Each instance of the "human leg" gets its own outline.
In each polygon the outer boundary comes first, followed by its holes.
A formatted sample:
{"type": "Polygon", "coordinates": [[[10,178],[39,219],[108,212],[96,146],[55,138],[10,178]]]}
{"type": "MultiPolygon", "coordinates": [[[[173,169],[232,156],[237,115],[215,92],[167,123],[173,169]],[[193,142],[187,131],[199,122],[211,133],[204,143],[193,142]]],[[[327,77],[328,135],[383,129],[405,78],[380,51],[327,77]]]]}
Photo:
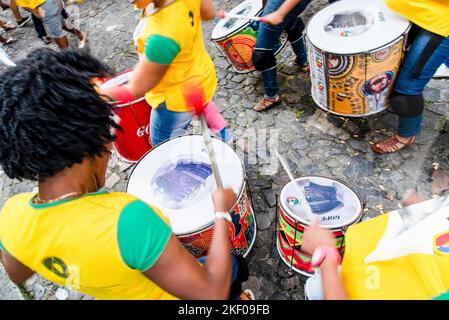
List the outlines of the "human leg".
{"type": "Polygon", "coordinates": [[[414,142],[416,135],[420,134],[423,116],[424,106],[424,100],[422,94],[426,86],[440,65],[446,60],[449,55],[449,37],[441,38],[430,32],[425,30],[421,30],[412,44],[403,61],[398,77],[396,81],[394,94],[390,100],[390,105],[393,111],[399,116],[398,133],[392,137],[383,141],[373,145],[373,151],[380,153],[389,153],[397,151],[409,145],[414,142]]]}
{"type": "Polygon", "coordinates": [[[185,134],[186,130],[192,119],[192,113],[188,112],[174,112],[167,109],[165,103],[163,103],[157,108],[152,110],[150,124],[150,134],[151,144],[155,146],[170,139],[171,138],[180,135],[185,134]]]}

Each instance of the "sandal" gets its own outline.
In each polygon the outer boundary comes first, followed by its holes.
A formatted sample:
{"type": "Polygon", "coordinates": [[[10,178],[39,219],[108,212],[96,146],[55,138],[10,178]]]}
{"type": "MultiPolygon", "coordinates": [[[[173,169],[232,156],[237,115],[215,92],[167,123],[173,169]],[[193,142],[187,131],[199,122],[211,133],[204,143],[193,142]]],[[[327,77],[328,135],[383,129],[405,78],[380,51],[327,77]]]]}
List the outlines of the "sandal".
{"type": "Polygon", "coordinates": [[[10,31],[16,29],[17,27],[9,22],[4,22],[2,26],[2,28],[6,31],[10,31]]]}
{"type": "Polygon", "coordinates": [[[372,145],[372,150],[377,153],[379,154],[383,154],[396,152],[414,143],[416,138],[415,136],[410,137],[404,142],[400,141],[397,137],[399,136],[395,135],[394,136],[372,145]]]}
{"type": "Polygon", "coordinates": [[[15,38],[7,38],[3,43],[3,45],[7,45],[13,43],[17,41],[15,38]]]}
{"type": "Polygon", "coordinates": [[[281,103],[282,99],[280,95],[279,95],[275,98],[268,98],[264,97],[253,109],[254,111],[259,112],[266,110],[281,103]]]}
{"type": "Polygon", "coordinates": [[[310,71],[310,67],[308,63],[306,62],[305,64],[301,64],[298,57],[296,55],[293,60],[293,63],[299,67],[301,72],[304,73],[308,73],[310,71]]]}
{"type": "Polygon", "coordinates": [[[255,300],[255,297],[253,291],[249,289],[245,289],[240,295],[240,300],[255,300]]]}

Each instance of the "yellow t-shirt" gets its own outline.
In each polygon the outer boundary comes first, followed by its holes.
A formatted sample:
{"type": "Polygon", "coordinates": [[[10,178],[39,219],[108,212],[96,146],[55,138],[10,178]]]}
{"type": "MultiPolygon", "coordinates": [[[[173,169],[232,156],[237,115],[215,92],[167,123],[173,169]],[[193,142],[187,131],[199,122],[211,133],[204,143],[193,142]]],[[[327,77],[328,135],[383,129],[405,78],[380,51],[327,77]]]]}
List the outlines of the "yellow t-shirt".
{"type": "Polygon", "coordinates": [[[50,204],[34,204],[30,201],[34,195],[30,193],[20,194],[9,199],[0,213],[0,248],[10,254],[27,267],[51,281],[81,292],[99,299],[168,300],[175,298],[146,277],[143,273],[155,263],[164,250],[172,233],[167,220],[156,208],[152,208],[129,194],[101,192],[87,195],[77,199],[63,200],[50,204]]]}
{"type": "Polygon", "coordinates": [[[157,108],[161,103],[165,102],[168,110],[179,112],[189,111],[183,96],[183,88],[190,80],[200,84],[204,92],[205,104],[211,101],[217,85],[215,70],[212,60],[206,50],[203,39],[201,24],[200,0],[176,0],[163,9],[144,18],[144,27],[136,41],[138,53],[147,57],[152,54],[146,50],[158,50],[158,46],[148,47],[148,40],[154,36],[166,38],[178,45],[177,54],[169,64],[168,70],[158,85],[145,95],[147,101],[153,108],[157,108]]]}
{"type": "Polygon", "coordinates": [[[24,7],[22,8],[34,9],[38,6],[45,2],[47,0],[16,0],[16,4],[19,6],[24,7]]]}
{"type": "Polygon", "coordinates": [[[449,0],[385,0],[386,5],[391,9],[401,15],[410,20],[417,25],[427,30],[442,36],[447,37],[449,36],[449,0]]]}

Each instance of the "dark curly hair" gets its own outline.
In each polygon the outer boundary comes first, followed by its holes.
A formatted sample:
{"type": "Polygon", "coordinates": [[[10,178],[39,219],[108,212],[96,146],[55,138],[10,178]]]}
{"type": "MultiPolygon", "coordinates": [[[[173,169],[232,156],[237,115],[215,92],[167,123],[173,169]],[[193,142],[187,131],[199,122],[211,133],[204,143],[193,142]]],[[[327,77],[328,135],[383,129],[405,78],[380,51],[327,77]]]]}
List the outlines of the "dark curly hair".
{"type": "Polygon", "coordinates": [[[28,55],[27,58],[17,63],[17,67],[9,68],[0,77],[0,163],[5,173],[11,178],[34,180],[43,180],[77,163],[81,163],[83,158],[99,156],[105,152],[105,145],[115,139],[110,129],[119,127],[112,118],[112,106],[98,94],[91,78],[111,76],[112,72],[106,65],[86,52],[75,50],[56,51],[51,49],[37,49],[28,55]]]}

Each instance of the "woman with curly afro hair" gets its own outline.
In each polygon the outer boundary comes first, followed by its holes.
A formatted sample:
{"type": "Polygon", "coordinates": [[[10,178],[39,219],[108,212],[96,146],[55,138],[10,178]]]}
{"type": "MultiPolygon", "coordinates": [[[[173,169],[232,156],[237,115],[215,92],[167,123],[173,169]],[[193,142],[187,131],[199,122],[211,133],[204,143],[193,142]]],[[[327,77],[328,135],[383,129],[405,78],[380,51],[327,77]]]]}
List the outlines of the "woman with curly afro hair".
{"type": "Polygon", "coordinates": [[[228,212],[236,201],[236,195],[229,189],[216,191],[213,196],[216,214],[214,239],[204,266],[185,250],[173,233],[167,220],[159,210],[126,193],[99,191],[103,187],[115,131],[120,129],[113,119],[112,108],[105,97],[99,96],[92,78],[110,76],[111,72],[103,63],[88,54],[72,50],[56,51],[49,49],[38,49],[0,76],[0,163],[5,173],[11,178],[38,181],[38,194],[26,193],[12,196],[4,206],[0,214],[0,256],[6,271],[14,283],[22,283],[36,272],[51,281],[100,299],[221,299],[238,297],[241,291],[241,282],[247,279],[247,271],[237,258],[230,256],[228,212]]]}

